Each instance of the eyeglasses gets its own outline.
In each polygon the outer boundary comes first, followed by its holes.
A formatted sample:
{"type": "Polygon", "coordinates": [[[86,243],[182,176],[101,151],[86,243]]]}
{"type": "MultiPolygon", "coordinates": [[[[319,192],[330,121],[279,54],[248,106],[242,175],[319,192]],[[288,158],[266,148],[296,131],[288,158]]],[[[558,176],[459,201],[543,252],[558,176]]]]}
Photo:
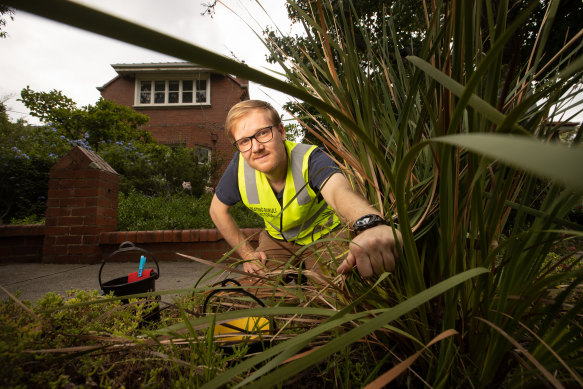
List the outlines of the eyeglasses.
{"type": "Polygon", "coordinates": [[[273,136],[272,130],[273,126],[269,126],[260,129],[253,135],[249,137],[244,137],[236,141],[232,144],[241,152],[246,152],[252,148],[252,139],[254,139],[260,143],[266,143],[272,140],[273,136]]]}

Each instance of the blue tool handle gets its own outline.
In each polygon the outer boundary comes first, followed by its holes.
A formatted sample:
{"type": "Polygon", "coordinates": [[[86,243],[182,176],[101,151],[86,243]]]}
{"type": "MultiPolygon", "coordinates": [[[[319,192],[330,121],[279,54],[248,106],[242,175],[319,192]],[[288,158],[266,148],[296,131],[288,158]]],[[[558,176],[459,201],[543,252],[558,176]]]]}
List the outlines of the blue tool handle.
{"type": "Polygon", "coordinates": [[[146,257],[142,255],[140,259],[139,269],[138,273],[138,277],[141,277],[145,266],[146,258],[146,257]]]}

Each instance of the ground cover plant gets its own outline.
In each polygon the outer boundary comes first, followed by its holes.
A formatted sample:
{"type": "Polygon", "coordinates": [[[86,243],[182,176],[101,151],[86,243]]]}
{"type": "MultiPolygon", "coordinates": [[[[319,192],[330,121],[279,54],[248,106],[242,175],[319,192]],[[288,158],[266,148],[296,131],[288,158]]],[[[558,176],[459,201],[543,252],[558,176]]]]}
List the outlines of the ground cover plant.
{"type": "MultiPolygon", "coordinates": [[[[166,387],[170,387],[172,382],[180,382],[180,378],[175,375],[167,353],[171,347],[164,341],[158,346],[142,334],[154,326],[154,322],[142,320],[159,307],[149,304],[145,299],[130,299],[126,304],[112,296],[100,296],[97,291],[70,290],[65,297],[50,292],[34,304],[28,301],[20,301],[17,296],[0,301],[0,361],[3,367],[0,378],[3,387],[166,387]]],[[[157,325],[175,323],[180,316],[177,310],[162,310],[157,325]]],[[[178,303],[186,309],[194,304],[186,298],[178,303]]],[[[217,355],[217,364],[222,363],[225,357],[217,355]]],[[[203,354],[200,350],[206,344],[200,343],[199,354],[203,354]]]]}
{"type": "Polygon", "coordinates": [[[554,57],[543,56],[560,2],[548,0],[530,57],[525,61],[505,61],[511,43],[538,3],[525,1],[421,2],[425,20],[420,43],[404,58],[396,42],[399,26],[376,14],[381,29],[373,44],[349,2],[312,1],[305,10],[291,4],[306,29],[306,43],[285,48],[267,40],[280,59],[287,81],[278,80],[228,59],[148,29],[76,5],[29,0],[13,4],[28,11],[259,82],[289,94],[309,105],[304,117],[312,119],[308,129],[336,156],[355,186],[397,224],[403,234],[402,259],[395,272],[368,281],[355,274],[346,279],[332,275],[322,283],[313,273],[301,272],[316,284],[280,286],[284,274],[268,274],[266,285],[255,292],[268,305],[263,308],[238,309],[194,318],[182,313],[178,323],[149,333],[152,339],[170,341],[174,353],[167,359],[184,386],[204,382],[203,388],[254,385],[260,387],[283,385],[298,377],[312,385],[381,387],[389,383],[398,387],[577,387],[583,385],[582,330],[578,321],[583,313],[581,255],[575,249],[558,258],[548,258],[555,244],[582,236],[580,224],[566,217],[581,204],[583,185],[579,169],[583,162],[580,124],[568,145],[554,140],[567,108],[580,108],[580,102],[570,100],[583,75],[581,32],[577,31],[554,57]],[[215,364],[215,344],[204,329],[241,316],[267,316],[281,321],[266,350],[215,364]],[[206,333],[209,343],[202,355],[192,349],[206,333]],[[359,361],[364,348],[371,359],[359,361]],[[199,357],[211,362],[201,369],[199,357]],[[361,376],[350,372],[363,367],[361,376]]]}

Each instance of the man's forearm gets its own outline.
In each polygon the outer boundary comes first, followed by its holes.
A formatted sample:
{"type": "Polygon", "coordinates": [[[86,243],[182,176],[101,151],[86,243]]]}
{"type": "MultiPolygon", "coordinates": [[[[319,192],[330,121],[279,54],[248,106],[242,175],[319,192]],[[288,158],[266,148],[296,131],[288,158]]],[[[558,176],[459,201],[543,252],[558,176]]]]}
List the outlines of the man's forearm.
{"type": "Polygon", "coordinates": [[[230,246],[236,249],[239,254],[243,259],[247,259],[252,256],[255,251],[254,249],[243,234],[240,229],[231,217],[232,223],[227,222],[219,223],[222,225],[220,226],[215,222],[219,231],[230,246]]]}
{"type": "Polygon", "coordinates": [[[336,174],[330,178],[330,180],[322,190],[322,194],[327,202],[336,212],[343,221],[350,226],[358,219],[363,216],[369,214],[376,214],[380,215],[379,211],[373,206],[361,195],[353,190],[349,185],[346,179],[340,174],[336,174]]]}
{"type": "Polygon", "coordinates": [[[254,252],[253,248],[246,239],[239,227],[229,212],[229,207],[221,203],[215,196],[211,204],[210,215],[215,225],[223,237],[231,247],[235,248],[239,254],[243,259],[248,259],[254,252]]]}

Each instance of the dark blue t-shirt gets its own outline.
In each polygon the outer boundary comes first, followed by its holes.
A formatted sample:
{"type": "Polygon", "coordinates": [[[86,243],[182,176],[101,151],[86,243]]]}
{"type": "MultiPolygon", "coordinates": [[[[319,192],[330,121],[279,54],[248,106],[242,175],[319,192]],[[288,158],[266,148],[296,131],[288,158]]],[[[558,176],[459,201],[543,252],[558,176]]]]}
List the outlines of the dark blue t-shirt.
{"type": "MultiPolygon", "coordinates": [[[[315,193],[318,193],[322,185],[332,174],[341,172],[336,163],[321,148],[317,148],[310,155],[308,163],[308,177],[309,185],[315,193]]],[[[226,205],[230,206],[234,205],[240,201],[242,201],[238,184],[238,166],[240,153],[236,152],[215,189],[215,193],[220,201],[226,205]]],[[[281,205],[283,199],[283,189],[280,193],[275,194],[281,205]]]]}

